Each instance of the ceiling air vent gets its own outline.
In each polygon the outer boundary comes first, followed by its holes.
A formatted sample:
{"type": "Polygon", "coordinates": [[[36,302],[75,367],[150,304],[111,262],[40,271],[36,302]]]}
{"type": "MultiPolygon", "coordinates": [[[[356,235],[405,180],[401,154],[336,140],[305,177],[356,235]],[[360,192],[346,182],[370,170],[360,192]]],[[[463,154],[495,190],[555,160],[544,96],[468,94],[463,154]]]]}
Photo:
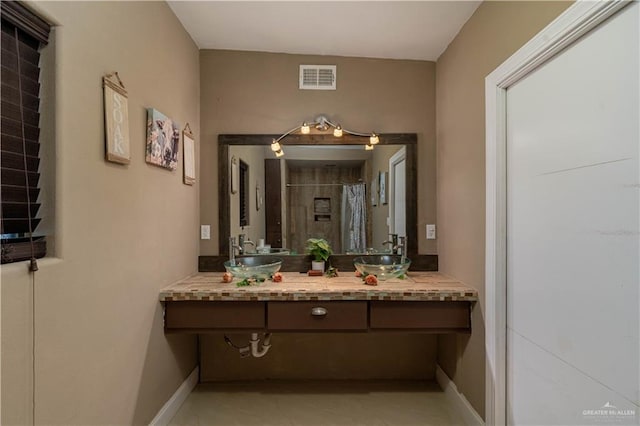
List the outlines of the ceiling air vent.
{"type": "Polygon", "coordinates": [[[299,88],[307,90],[336,90],[336,65],[300,65],[299,76],[299,88]]]}

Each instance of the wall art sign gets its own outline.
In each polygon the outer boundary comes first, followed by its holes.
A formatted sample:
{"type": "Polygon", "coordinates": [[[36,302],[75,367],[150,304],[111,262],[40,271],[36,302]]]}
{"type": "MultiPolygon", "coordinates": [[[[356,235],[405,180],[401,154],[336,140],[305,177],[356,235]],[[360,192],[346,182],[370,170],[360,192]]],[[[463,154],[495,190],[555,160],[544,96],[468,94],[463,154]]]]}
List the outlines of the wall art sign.
{"type": "Polygon", "coordinates": [[[378,204],[378,200],[379,196],[378,187],[379,177],[378,175],[373,175],[376,177],[374,177],[371,182],[370,189],[371,205],[375,208],[378,204]]]}
{"type": "Polygon", "coordinates": [[[379,184],[380,204],[383,205],[387,205],[388,203],[388,194],[387,190],[388,182],[388,172],[380,172],[379,177],[379,184]]]}
{"type": "Polygon", "coordinates": [[[261,194],[259,182],[256,182],[256,209],[258,212],[261,208],[263,203],[263,199],[261,194]]]}
{"type": "Polygon", "coordinates": [[[105,122],[105,154],[106,160],[122,164],[130,164],[130,148],[128,114],[128,104],[127,93],[123,84],[119,77],[118,72],[106,74],[103,78],[105,122]]]}
{"type": "Polygon", "coordinates": [[[183,135],[183,153],[184,175],[184,183],[188,185],[192,185],[196,182],[195,161],[195,142],[189,124],[187,123],[182,133],[183,135]]]}
{"type": "Polygon", "coordinates": [[[230,181],[230,192],[235,195],[238,191],[239,173],[237,160],[235,156],[232,156],[231,160],[230,181]]]}
{"type": "Polygon", "coordinates": [[[180,130],[178,124],[157,110],[152,108],[148,108],[147,131],[146,154],[146,162],[155,165],[171,170],[176,170],[178,159],[180,130]]]}

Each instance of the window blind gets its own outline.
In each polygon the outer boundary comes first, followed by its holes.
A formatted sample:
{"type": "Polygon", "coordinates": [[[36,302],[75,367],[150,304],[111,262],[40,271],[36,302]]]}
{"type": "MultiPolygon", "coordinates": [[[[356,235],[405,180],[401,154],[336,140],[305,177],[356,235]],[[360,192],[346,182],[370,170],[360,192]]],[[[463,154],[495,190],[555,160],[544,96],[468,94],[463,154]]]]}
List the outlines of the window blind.
{"type": "Polygon", "coordinates": [[[44,237],[34,237],[32,246],[30,237],[37,227],[41,220],[38,216],[40,205],[37,201],[40,193],[39,120],[39,96],[40,90],[39,47],[47,41],[50,26],[18,2],[2,2],[1,36],[0,145],[0,195],[1,205],[0,212],[2,240],[2,263],[12,262],[41,257],[46,254],[46,245],[44,237]]]}
{"type": "Polygon", "coordinates": [[[240,159],[239,170],[239,225],[242,227],[249,225],[249,179],[248,175],[249,171],[249,166],[244,162],[240,159]]]}

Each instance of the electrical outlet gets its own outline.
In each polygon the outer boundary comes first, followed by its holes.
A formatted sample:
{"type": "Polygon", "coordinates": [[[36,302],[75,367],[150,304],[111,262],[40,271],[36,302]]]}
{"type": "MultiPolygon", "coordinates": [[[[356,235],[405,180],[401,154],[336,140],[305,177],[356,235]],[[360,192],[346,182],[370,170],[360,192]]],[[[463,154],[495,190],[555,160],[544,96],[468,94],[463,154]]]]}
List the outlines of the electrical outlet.
{"type": "Polygon", "coordinates": [[[429,239],[436,239],[436,225],[434,224],[427,224],[426,227],[426,238],[429,239]]]}
{"type": "Polygon", "coordinates": [[[208,240],[211,238],[210,235],[210,225],[201,225],[201,239],[204,240],[208,240]]]}

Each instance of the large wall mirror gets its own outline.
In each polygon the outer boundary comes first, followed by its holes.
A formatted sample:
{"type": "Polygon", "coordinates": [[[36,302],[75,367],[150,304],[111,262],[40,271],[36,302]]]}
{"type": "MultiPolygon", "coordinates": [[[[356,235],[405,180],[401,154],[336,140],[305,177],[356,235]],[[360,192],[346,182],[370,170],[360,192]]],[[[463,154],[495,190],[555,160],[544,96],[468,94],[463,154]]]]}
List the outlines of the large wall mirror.
{"type": "MultiPolygon", "coordinates": [[[[230,236],[244,235],[246,239],[258,244],[259,240],[284,254],[304,254],[306,239],[311,238],[326,238],[336,254],[384,253],[391,250],[390,233],[408,237],[406,253],[417,254],[416,150],[417,134],[403,134],[381,134],[380,141],[373,150],[365,150],[362,138],[352,137],[337,138],[330,134],[293,135],[283,142],[285,155],[277,158],[269,147],[275,135],[219,135],[219,205],[220,253],[228,253],[230,236]],[[245,165],[242,182],[235,182],[241,178],[232,166],[234,162],[245,165]]],[[[248,252],[256,251],[256,247],[250,244],[245,247],[248,252]]]]}

